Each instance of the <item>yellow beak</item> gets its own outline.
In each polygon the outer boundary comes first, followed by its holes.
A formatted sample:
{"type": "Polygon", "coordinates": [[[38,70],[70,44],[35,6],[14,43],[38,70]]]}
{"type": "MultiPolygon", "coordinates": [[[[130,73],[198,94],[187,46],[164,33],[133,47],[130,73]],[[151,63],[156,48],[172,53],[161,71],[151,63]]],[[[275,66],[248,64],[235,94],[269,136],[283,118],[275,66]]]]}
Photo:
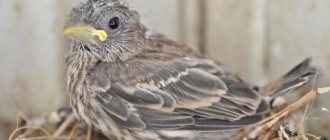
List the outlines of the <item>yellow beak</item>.
{"type": "Polygon", "coordinates": [[[97,30],[91,27],[87,26],[79,26],[75,27],[69,27],[65,29],[64,29],[63,33],[69,37],[73,39],[87,39],[94,36],[97,36],[100,41],[105,41],[108,37],[107,33],[103,30],[97,30]]]}

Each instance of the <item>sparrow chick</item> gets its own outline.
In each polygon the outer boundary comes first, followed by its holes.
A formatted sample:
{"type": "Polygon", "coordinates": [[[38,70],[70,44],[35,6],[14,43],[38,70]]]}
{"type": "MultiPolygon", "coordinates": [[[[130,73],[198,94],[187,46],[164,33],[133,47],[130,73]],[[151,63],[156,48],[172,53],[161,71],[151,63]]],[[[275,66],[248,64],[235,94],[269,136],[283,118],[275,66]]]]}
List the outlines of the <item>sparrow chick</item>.
{"type": "Polygon", "coordinates": [[[263,119],[264,114],[268,112],[269,104],[259,92],[253,89],[237,76],[232,73],[225,67],[217,62],[205,58],[186,47],[178,44],[161,35],[149,35],[148,31],[145,26],[141,24],[138,13],[116,0],[90,0],[74,8],[68,18],[64,33],[72,39],[70,50],[67,59],[67,86],[73,111],[78,120],[92,128],[101,132],[110,139],[129,140],[197,139],[233,139],[241,134],[242,130],[251,128],[263,119]]]}

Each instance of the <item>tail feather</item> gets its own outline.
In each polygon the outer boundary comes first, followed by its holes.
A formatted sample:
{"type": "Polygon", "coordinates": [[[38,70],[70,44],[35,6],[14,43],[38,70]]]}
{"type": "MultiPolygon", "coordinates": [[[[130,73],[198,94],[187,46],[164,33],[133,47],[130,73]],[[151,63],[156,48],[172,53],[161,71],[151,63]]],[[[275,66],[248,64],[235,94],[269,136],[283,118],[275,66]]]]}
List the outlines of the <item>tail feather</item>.
{"type": "Polygon", "coordinates": [[[303,61],[303,62],[299,64],[283,76],[277,80],[268,84],[262,88],[261,89],[261,93],[262,95],[270,97],[272,99],[285,95],[286,93],[290,93],[290,91],[297,89],[310,82],[313,77],[314,74],[315,76],[316,69],[310,65],[311,59],[309,58],[303,61]]]}
{"type": "Polygon", "coordinates": [[[290,80],[284,82],[280,88],[272,93],[270,97],[273,99],[284,95],[287,93],[291,93],[289,92],[299,88],[300,87],[310,82],[311,80],[312,75],[314,75],[314,73],[308,72],[304,74],[295,78],[290,81],[290,80]]]}
{"type": "Polygon", "coordinates": [[[308,58],[306,59],[302,62],[296,66],[287,73],[284,76],[285,79],[292,79],[303,75],[309,72],[315,72],[315,68],[311,66],[311,58],[308,58]]]}

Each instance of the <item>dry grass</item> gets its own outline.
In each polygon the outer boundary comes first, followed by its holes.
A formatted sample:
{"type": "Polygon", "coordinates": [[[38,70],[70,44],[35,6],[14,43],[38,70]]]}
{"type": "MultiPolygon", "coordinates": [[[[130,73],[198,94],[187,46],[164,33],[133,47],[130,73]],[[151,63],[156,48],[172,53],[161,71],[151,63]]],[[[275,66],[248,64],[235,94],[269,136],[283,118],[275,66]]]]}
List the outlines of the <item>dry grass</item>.
{"type": "MultiPolygon", "coordinates": [[[[311,134],[305,133],[302,128],[305,121],[308,117],[311,109],[312,102],[320,95],[330,92],[330,87],[325,88],[313,89],[300,99],[279,112],[272,114],[258,125],[256,132],[255,139],[261,139],[286,140],[290,140],[301,139],[305,140],[309,139],[313,140],[317,140],[322,139],[318,136],[315,136],[311,134]],[[294,123],[297,134],[296,136],[291,136],[284,126],[290,119],[294,123]],[[296,116],[296,113],[304,108],[305,107],[304,113],[302,119],[298,120],[296,116]]],[[[48,124],[37,126],[21,126],[17,125],[15,130],[10,134],[9,140],[43,140],[47,139],[52,140],[101,140],[106,139],[94,132],[89,128],[80,127],[79,123],[75,121],[73,114],[71,114],[66,117],[64,121],[59,124],[48,124]]],[[[17,123],[18,125],[21,118],[17,117],[17,123]]],[[[252,139],[247,136],[242,139],[252,139]]]]}
{"type": "Polygon", "coordinates": [[[258,134],[257,139],[277,139],[281,140],[286,139],[301,139],[305,140],[310,139],[320,139],[320,137],[305,133],[302,129],[302,126],[308,117],[309,112],[311,104],[319,95],[324,94],[330,92],[330,87],[325,88],[313,89],[311,91],[294,103],[286,107],[286,108],[279,112],[272,115],[263,121],[259,124],[260,130],[258,134]],[[294,126],[295,124],[295,129],[297,132],[297,136],[293,137],[290,137],[288,133],[284,130],[283,125],[289,121],[290,119],[293,120],[294,126]],[[304,109],[302,108],[306,106],[302,119],[300,120],[297,119],[296,114],[299,110],[304,109]]]}

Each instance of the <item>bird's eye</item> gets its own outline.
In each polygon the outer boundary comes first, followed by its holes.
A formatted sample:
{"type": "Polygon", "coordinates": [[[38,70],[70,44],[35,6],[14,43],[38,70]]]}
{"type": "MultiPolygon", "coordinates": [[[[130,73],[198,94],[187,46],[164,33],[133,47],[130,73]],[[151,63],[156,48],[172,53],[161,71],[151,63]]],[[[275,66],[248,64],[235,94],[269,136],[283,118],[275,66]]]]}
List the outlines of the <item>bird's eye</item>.
{"type": "Polygon", "coordinates": [[[119,18],[117,17],[113,17],[115,18],[110,19],[108,24],[109,28],[113,29],[117,29],[118,28],[120,23],[119,22],[119,18]]]}

